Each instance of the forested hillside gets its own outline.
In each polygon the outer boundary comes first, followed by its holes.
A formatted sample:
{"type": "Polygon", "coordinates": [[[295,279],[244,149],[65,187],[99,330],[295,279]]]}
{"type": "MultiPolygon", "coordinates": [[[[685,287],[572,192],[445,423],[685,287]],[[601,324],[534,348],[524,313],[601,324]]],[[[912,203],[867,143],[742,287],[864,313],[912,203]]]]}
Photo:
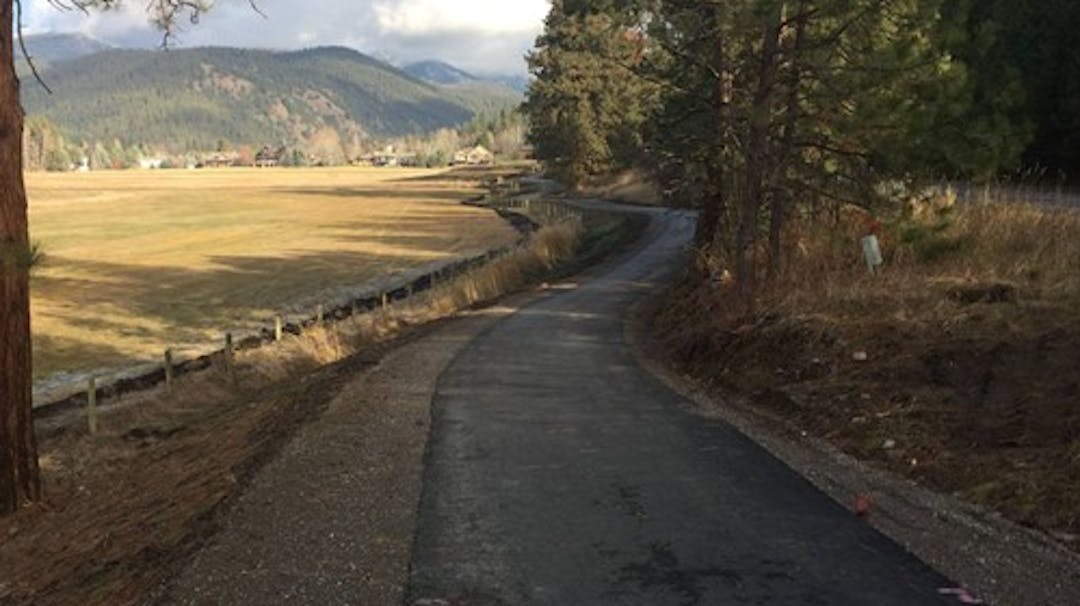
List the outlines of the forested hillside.
{"type": "Polygon", "coordinates": [[[507,88],[480,82],[442,88],[416,79],[387,64],[346,48],[320,48],[295,52],[278,52],[222,48],[203,48],[167,51],[111,50],[51,65],[42,74],[53,91],[51,95],[31,80],[23,88],[23,100],[29,115],[48,118],[68,141],[109,144],[119,139],[125,147],[136,145],[166,149],[173,152],[214,149],[223,144],[229,146],[286,145],[300,147],[343,147],[349,155],[370,139],[422,133],[467,122],[480,112],[502,110],[519,102],[518,94],[507,88]]]}

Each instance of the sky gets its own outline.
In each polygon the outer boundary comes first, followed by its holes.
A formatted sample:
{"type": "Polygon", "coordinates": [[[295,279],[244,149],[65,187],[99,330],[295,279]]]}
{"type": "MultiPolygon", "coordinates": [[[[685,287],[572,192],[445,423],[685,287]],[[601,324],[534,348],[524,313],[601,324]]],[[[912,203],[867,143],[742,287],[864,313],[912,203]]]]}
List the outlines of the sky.
{"type": "MultiPolygon", "coordinates": [[[[479,74],[525,75],[524,56],[541,30],[550,0],[257,0],[265,19],[254,12],[245,0],[217,0],[214,9],[196,25],[185,25],[177,46],[234,46],[279,49],[291,49],[328,45],[344,45],[398,64],[435,58],[479,74]]],[[[60,32],[80,32],[120,46],[150,46],[160,43],[160,35],[149,26],[145,14],[146,0],[126,0],[120,10],[88,15],[75,11],[59,11],[46,0],[24,0],[24,22],[27,33],[60,32]]]]}

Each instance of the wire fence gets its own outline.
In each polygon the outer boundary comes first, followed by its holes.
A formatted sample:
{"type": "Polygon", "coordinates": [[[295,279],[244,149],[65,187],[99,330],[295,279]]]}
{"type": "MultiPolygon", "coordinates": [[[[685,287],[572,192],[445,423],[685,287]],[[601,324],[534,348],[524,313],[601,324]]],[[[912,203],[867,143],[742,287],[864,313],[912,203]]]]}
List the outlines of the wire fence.
{"type": "Polygon", "coordinates": [[[958,201],[965,203],[1024,203],[1050,207],[1080,210],[1080,189],[1060,185],[1054,186],[1042,184],[1002,183],[976,184],[959,182],[948,184],[956,191],[958,201]]]}
{"type": "Polygon", "coordinates": [[[144,365],[104,380],[99,376],[73,380],[57,390],[66,395],[35,403],[35,415],[39,418],[52,417],[76,408],[88,408],[88,415],[93,419],[96,405],[104,400],[171,384],[175,378],[220,366],[232,373],[233,356],[237,353],[271,346],[289,335],[299,336],[316,326],[327,326],[364,314],[379,310],[429,291],[438,285],[464,275],[510,252],[522,243],[543,224],[567,218],[580,212],[566,205],[538,200],[517,200],[517,186],[498,189],[496,194],[481,197],[466,204],[490,209],[510,223],[520,234],[519,242],[452,263],[371,295],[353,298],[349,301],[317,304],[299,317],[279,314],[260,328],[237,333],[223,331],[223,347],[183,360],[175,359],[172,349],[164,349],[160,364],[144,365]]]}

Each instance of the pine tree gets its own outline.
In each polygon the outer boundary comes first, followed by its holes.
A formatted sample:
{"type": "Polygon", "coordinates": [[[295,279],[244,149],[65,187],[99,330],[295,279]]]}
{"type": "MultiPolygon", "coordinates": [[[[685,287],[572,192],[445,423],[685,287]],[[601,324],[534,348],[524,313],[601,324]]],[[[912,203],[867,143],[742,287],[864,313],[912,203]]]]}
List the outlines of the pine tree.
{"type": "Polygon", "coordinates": [[[575,186],[584,184],[590,176],[607,174],[633,167],[641,158],[643,142],[640,133],[653,97],[648,85],[635,75],[635,67],[642,61],[645,42],[629,13],[593,3],[575,3],[556,0],[547,19],[545,30],[537,42],[537,50],[528,57],[530,70],[535,77],[529,88],[524,108],[531,125],[529,140],[533,144],[536,157],[543,161],[552,175],[575,186]]]}
{"type": "Polygon", "coordinates": [[[650,144],[665,191],[689,195],[703,209],[697,244],[713,261],[702,265],[734,272],[740,291],[747,296],[757,279],[757,267],[766,263],[774,275],[781,261],[783,225],[790,214],[820,202],[872,204],[879,185],[886,177],[914,175],[928,165],[924,158],[946,155],[932,133],[961,106],[963,76],[938,40],[942,27],[937,0],[849,0],[841,3],[816,0],[759,0],[731,3],[670,0],[657,3],[650,29],[651,41],[657,48],[648,67],[667,83],[650,144]],[[768,232],[768,247],[761,246],[763,231],[768,232]]]}

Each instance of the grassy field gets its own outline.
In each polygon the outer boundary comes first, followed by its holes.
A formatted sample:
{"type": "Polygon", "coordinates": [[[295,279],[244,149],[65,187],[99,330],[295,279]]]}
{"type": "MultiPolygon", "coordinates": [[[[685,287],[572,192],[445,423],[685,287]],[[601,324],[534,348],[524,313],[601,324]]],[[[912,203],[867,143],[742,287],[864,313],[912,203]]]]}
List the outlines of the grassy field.
{"type": "Polygon", "coordinates": [[[132,171],[83,174],[29,174],[31,237],[42,245],[47,258],[32,276],[35,378],[118,368],[158,359],[167,346],[182,354],[220,341],[224,332],[264,326],[276,312],[307,309],[351,287],[514,242],[515,232],[492,213],[460,205],[460,201],[479,193],[478,184],[426,170],[342,168],[196,171],[132,171]]]}

